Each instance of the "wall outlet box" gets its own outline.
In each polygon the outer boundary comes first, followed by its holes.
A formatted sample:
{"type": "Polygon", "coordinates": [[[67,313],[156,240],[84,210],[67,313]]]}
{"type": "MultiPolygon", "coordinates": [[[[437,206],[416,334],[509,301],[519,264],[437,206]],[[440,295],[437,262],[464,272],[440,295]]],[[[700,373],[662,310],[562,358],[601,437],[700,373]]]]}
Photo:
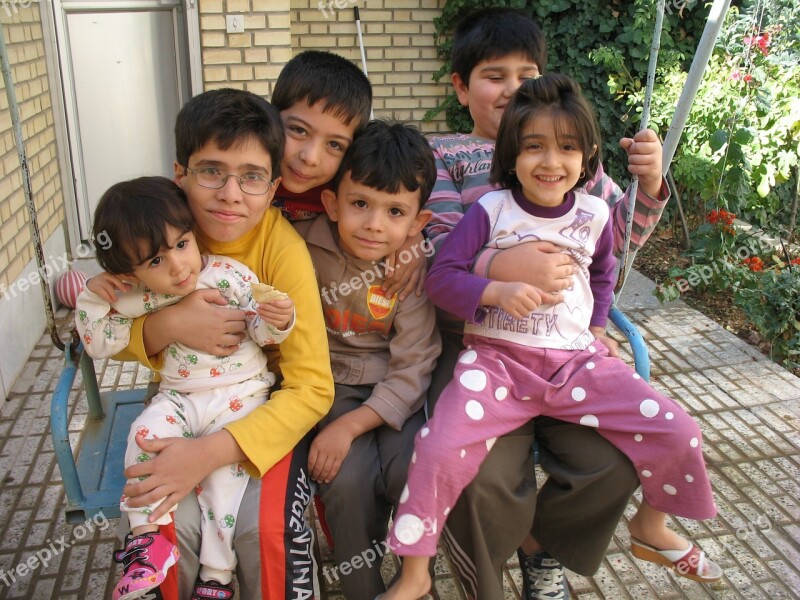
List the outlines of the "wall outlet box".
{"type": "Polygon", "coordinates": [[[226,29],[227,33],[241,33],[245,31],[244,22],[244,16],[240,14],[234,14],[232,15],[226,15],[226,29]]]}

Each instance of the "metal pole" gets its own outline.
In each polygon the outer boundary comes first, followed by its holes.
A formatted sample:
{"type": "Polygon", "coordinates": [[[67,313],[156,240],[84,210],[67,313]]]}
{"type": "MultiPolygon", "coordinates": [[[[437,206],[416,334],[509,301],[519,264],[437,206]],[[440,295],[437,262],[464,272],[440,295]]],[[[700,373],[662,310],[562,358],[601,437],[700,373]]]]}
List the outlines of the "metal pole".
{"type": "Polygon", "coordinates": [[[726,14],[731,4],[731,0],[714,0],[706,25],[697,49],[683,90],[676,106],[672,121],[663,145],[663,154],[662,173],[666,174],[673,158],[693,102],[703,78],[704,73],[714,48],[726,14]]]}
{"type": "MultiPolygon", "coordinates": [[[[364,75],[368,77],[368,72],[366,60],[365,49],[362,34],[360,15],[358,6],[354,6],[354,13],[360,50],[362,69],[364,75]]],[[[374,111],[371,109],[370,120],[374,120],[374,111]]]]}
{"type": "MultiPolygon", "coordinates": [[[[656,11],[656,20],[651,44],[644,100],[640,127],[640,131],[646,129],[649,123],[651,102],[654,88],[656,69],[661,37],[665,7],[665,0],[658,0],[656,11]]],[[[615,290],[617,297],[621,292],[630,269],[635,255],[630,253],[630,244],[636,199],[638,192],[639,179],[637,175],[633,175],[631,183],[628,189],[628,202],[624,243],[620,258],[620,270],[615,290]]]]}
{"type": "Polygon", "coordinates": [[[18,156],[22,173],[23,185],[23,190],[30,217],[29,223],[34,244],[36,261],[39,269],[41,290],[43,295],[50,336],[54,344],[60,350],[64,350],[65,346],[59,337],[55,325],[55,320],[46,267],[32,190],[30,176],[23,137],[19,107],[16,97],[2,26],[0,24],[0,61],[12,123],[18,156]]]}

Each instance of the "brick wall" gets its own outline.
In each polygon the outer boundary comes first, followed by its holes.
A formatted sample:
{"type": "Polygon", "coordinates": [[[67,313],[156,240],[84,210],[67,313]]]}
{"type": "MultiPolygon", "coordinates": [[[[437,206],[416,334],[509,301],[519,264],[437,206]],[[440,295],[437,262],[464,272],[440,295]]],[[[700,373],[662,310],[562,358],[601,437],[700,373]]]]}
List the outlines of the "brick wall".
{"type": "Polygon", "coordinates": [[[273,83],[282,67],[292,57],[290,26],[290,15],[289,0],[200,0],[199,5],[204,86],[206,90],[224,87],[233,87],[246,90],[267,97],[271,94],[273,83]],[[243,14],[245,31],[241,33],[226,33],[226,14],[243,14]]]}
{"type": "MultiPolygon", "coordinates": [[[[361,65],[352,0],[200,0],[200,19],[205,90],[228,86],[245,89],[269,97],[273,83],[283,65],[294,55],[306,49],[330,50],[361,65]],[[226,33],[225,14],[244,14],[245,33],[226,33]]],[[[440,15],[444,0],[362,0],[359,5],[369,78],[373,85],[375,114],[414,122],[424,131],[447,131],[442,114],[432,123],[421,123],[426,110],[436,106],[447,90],[447,83],[435,84],[431,78],[441,65],[433,43],[433,18],[440,15]]]]}
{"type": "MultiPolygon", "coordinates": [[[[38,4],[26,7],[16,5],[13,11],[0,9],[0,20],[7,49],[17,100],[19,106],[37,216],[43,240],[48,239],[64,221],[64,203],[60,179],[49,87],[46,69],[44,44],[38,4]]],[[[11,118],[4,82],[0,77],[0,295],[11,285],[34,256],[27,209],[23,191],[22,176],[13,134],[11,118]]]]}
{"type": "MultiPolygon", "coordinates": [[[[363,0],[358,2],[369,77],[373,85],[375,113],[377,117],[390,116],[415,123],[424,131],[448,131],[442,114],[429,124],[421,122],[427,110],[436,106],[444,96],[449,83],[433,83],[432,75],[441,67],[433,40],[433,19],[441,15],[444,0],[363,0]]],[[[328,50],[344,56],[361,66],[361,59],[354,16],[355,0],[291,0],[291,34],[294,53],[310,49],[328,50]]]]}

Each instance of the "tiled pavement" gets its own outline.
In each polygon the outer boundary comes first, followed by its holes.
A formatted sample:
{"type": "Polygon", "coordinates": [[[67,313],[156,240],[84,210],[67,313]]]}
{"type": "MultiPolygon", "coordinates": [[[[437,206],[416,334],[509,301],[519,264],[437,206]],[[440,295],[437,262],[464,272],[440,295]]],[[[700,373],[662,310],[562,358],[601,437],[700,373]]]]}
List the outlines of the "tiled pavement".
{"type": "MultiPolygon", "coordinates": [[[[659,567],[633,559],[627,551],[629,539],[624,523],[620,524],[600,571],[592,578],[568,576],[576,597],[585,600],[596,598],[800,598],[800,380],[775,365],[717,324],[678,301],[661,307],[650,295],[652,284],[637,275],[627,285],[622,305],[649,342],[655,387],[681,401],[700,423],[705,437],[705,453],[720,513],[715,519],[700,523],[677,520],[676,529],[696,540],[722,565],[726,577],[716,585],[704,586],[675,576],[659,567]]],[[[45,334],[33,352],[24,371],[0,410],[0,598],[109,598],[115,574],[110,555],[115,544],[114,524],[103,521],[76,526],[66,525],[63,513],[64,497],[48,431],[49,402],[63,359],[45,334]],[[36,554],[46,558],[49,550],[51,560],[27,573],[17,567],[36,554]]],[[[134,364],[98,364],[102,389],[144,386],[149,374],[134,364]]],[[[437,567],[436,593],[442,599],[463,598],[441,555],[437,567]]],[[[76,444],[86,416],[85,402],[73,403],[70,431],[76,444]]],[[[519,571],[513,559],[507,568],[506,598],[518,598],[519,571]]],[[[323,544],[322,559],[330,564],[330,555],[323,544]]],[[[390,560],[385,564],[388,577],[395,566],[390,560]]],[[[630,504],[626,518],[635,512],[635,503],[630,504]]],[[[332,585],[329,598],[340,598],[332,585]]]]}

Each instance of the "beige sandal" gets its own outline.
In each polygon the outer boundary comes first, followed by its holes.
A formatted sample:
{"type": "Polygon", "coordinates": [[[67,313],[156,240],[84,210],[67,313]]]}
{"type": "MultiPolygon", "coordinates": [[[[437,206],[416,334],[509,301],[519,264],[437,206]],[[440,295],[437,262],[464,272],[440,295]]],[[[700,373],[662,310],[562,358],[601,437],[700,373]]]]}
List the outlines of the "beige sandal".
{"type": "Polygon", "coordinates": [[[691,541],[689,549],[681,554],[681,550],[659,550],[631,536],[631,551],[636,558],[665,566],[673,569],[678,575],[704,583],[709,583],[719,580],[723,574],[722,569],[715,563],[706,557],[705,553],[691,541]]]}

